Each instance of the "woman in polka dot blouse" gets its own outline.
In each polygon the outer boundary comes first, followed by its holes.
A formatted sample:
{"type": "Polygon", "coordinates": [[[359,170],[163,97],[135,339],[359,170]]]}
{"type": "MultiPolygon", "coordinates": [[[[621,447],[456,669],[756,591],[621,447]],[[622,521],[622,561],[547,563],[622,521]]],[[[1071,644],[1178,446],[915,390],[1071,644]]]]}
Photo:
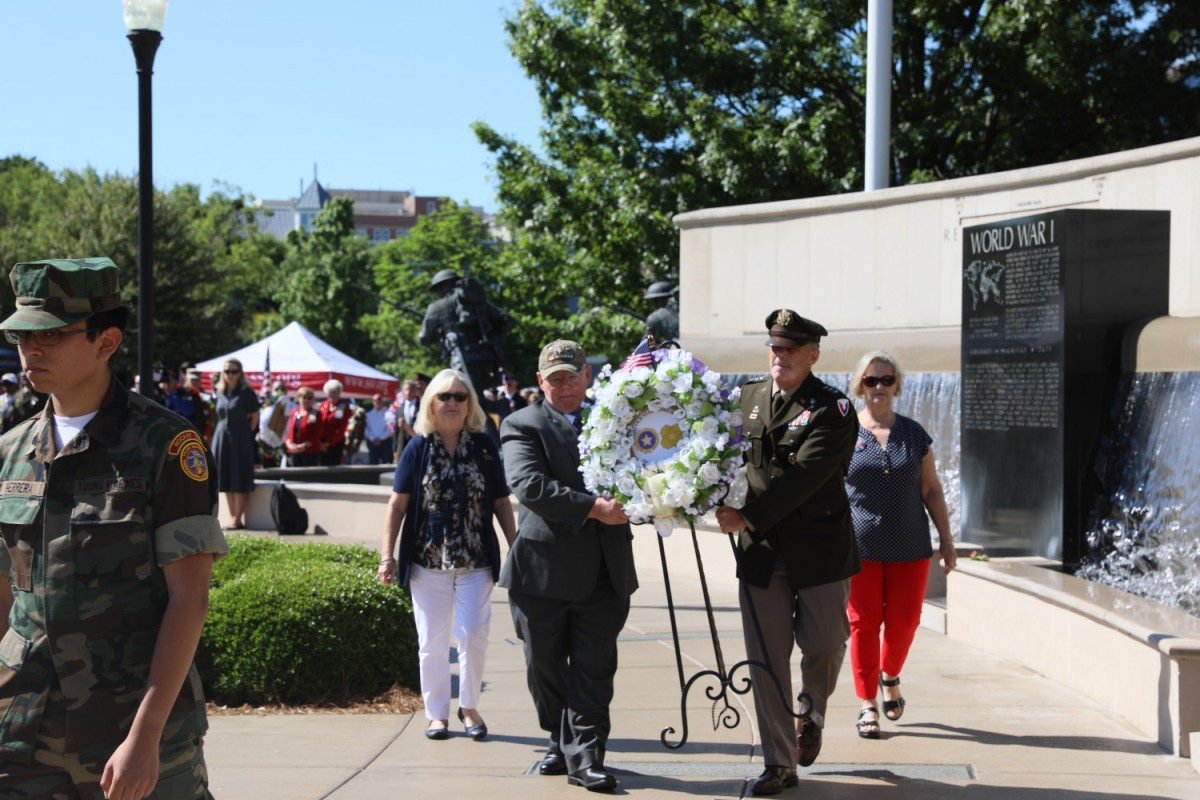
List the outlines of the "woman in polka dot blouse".
{"type": "Polygon", "coordinates": [[[906,705],[899,688],[899,676],[919,624],[932,550],[928,521],[931,517],[939,535],[939,548],[946,574],[955,567],[956,557],[943,490],[937,475],[931,439],[919,423],[894,411],[891,405],[903,388],[903,372],[894,357],[880,350],[863,355],[851,377],[850,394],[865,401],[859,415],[860,429],[846,482],[863,570],[852,578],[848,611],[851,627],[850,650],[855,689],[862,703],[856,727],[862,738],[880,738],[879,712],[876,703],[877,686],[883,693],[884,714],[892,721],[900,719],[906,705]]]}

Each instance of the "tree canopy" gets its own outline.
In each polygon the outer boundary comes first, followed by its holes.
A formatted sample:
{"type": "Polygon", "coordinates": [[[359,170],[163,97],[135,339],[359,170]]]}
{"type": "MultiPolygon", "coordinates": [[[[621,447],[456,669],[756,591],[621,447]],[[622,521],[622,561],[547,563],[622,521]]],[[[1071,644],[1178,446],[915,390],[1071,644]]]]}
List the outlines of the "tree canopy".
{"type": "MultiPolygon", "coordinates": [[[[259,273],[253,275],[238,253],[273,248],[247,223],[246,198],[216,190],[202,201],[198,186],[185,184],[155,194],[154,332],[153,349],[157,361],[175,364],[220,353],[242,344],[246,308],[260,304],[257,298],[271,291],[266,277],[274,272],[269,262],[254,264],[259,273]],[[257,284],[256,294],[244,289],[257,284]]],[[[119,267],[123,299],[137,309],[137,180],[131,177],[98,174],[94,170],[53,172],[35,160],[17,156],[0,160],[0,263],[7,268],[20,261],[105,255],[119,267]]],[[[118,372],[132,373],[136,358],[135,347],[126,345],[113,363],[118,372]]],[[[7,276],[0,283],[0,305],[11,310],[14,300],[7,276]]],[[[141,323],[135,313],[126,340],[132,342],[141,323]]]]}
{"type": "MultiPolygon", "coordinates": [[[[504,221],[530,245],[563,253],[563,279],[587,300],[605,295],[630,304],[649,280],[673,277],[679,251],[672,216],[693,209],[857,191],[862,187],[865,114],[866,7],[862,0],[527,0],[506,22],[514,54],[537,86],[544,120],[539,151],[478,122],[476,135],[495,154],[504,221]]],[[[902,185],[1039,165],[1200,135],[1200,7],[1192,0],[1102,0],[1065,4],[1042,0],[919,0],[894,6],[891,184],[902,185]]]]}

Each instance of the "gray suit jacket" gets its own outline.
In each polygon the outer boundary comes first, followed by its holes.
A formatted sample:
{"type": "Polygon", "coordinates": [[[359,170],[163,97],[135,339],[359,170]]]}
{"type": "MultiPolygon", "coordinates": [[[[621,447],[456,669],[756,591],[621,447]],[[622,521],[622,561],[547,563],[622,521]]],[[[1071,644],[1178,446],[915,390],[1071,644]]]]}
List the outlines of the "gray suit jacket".
{"type": "Polygon", "coordinates": [[[585,599],[593,590],[603,562],[618,593],[627,597],[638,587],[632,552],[632,535],[629,525],[610,526],[587,518],[595,497],[586,490],[579,468],[578,438],[568,418],[545,402],[516,411],[504,419],[500,430],[504,468],[511,492],[519,502],[518,535],[501,570],[499,586],[534,595],[572,601],[585,599]]]}

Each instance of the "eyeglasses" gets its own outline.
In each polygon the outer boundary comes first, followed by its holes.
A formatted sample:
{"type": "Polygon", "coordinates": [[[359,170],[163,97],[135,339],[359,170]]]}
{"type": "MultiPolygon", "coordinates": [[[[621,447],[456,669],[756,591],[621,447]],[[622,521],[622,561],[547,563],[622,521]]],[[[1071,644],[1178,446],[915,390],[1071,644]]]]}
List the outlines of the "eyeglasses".
{"type": "Polygon", "coordinates": [[[49,347],[59,344],[62,337],[69,335],[92,332],[88,328],[67,331],[56,329],[32,331],[16,330],[4,330],[5,340],[13,344],[22,345],[31,340],[36,346],[49,347]]]}
{"type": "Polygon", "coordinates": [[[223,369],[224,374],[231,375],[236,375],[241,374],[241,369],[223,369]]]}
{"type": "Polygon", "coordinates": [[[443,392],[436,395],[437,399],[444,403],[452,399],[459,403],[463,403],[468,400],[469,396],[466,392],[443,392]]]}
{"type": "Polygon", "coordinates": [[[896,379],[894,375],[879,376],[881,377],[869,376],[862,378],[862,383],[869,388],[875,388],[881,385],[885,387],[889,387],[893,385],[896,379]]]}

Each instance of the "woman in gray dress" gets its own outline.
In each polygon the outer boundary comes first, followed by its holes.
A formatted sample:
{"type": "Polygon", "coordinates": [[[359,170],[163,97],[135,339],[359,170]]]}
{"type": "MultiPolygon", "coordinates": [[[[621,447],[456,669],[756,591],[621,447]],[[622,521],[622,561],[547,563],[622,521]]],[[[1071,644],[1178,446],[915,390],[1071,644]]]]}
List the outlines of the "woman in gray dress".
{"type": "Polygon", "coordinates": [[[253,476],[255,449],[254,435],[258,427],[259,404],[256,395],[246,382],[241,362],[236,359],[230,359],[225,362],[220,380],[215,385],[217,421],[212,440],[212,451],[217,474],[218,490],[224,494],[230,519],[227,529],[237,530],[245,527],[245,514],[254,484],[253,476]]]}

